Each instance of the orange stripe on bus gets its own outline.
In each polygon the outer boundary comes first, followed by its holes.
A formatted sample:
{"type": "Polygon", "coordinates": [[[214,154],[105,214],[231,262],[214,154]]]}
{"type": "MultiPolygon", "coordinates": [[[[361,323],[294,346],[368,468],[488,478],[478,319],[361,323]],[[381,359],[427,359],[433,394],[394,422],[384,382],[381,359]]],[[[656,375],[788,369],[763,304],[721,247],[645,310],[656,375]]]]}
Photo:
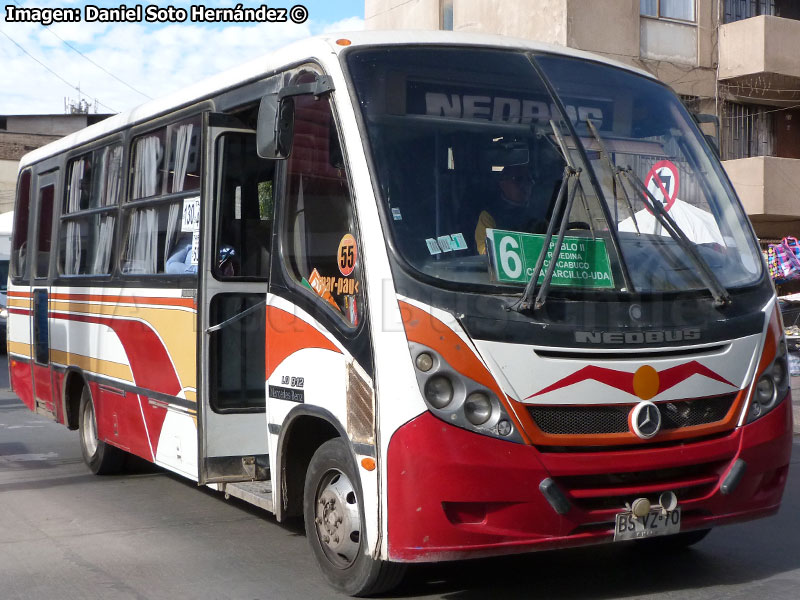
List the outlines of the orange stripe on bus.
{"type": "Polygon", "coordinates": [[[266,355],[266,377],[269,378],[280,363],[297,351],[308,348],[317,348],[329,350],[341,354],[341,350],[319,331],[302,319],[284,310],[269,305],[266,309],[266,338],[267,342],[266,355]]]}
{"type": "MultiPolygon", "coordinates": [[[[157,297],[139,296],[120,296],[89,294],[74,294],[54,293],[49,295],[50,300],[55,300],[79,302],[98,302],[113,303],[148,304],[155,304],[169,306],[178,306],[191,308],[195,308],[196,303],[194,298],[157,297]]],[[[31,292],[9,291],[8,296],[18,298],[31,299],[31,292]]]]}

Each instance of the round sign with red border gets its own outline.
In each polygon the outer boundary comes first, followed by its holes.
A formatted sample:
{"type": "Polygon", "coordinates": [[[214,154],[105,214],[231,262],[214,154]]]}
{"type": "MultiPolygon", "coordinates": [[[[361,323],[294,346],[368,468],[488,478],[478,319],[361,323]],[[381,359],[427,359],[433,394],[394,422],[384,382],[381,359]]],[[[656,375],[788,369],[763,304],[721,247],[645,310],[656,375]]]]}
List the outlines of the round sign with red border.
{"type": "Polygon", "coordinates": [[[337,262],[340,273],[345,277],[349,276],[353,273],[357,259],[357,251],[355,237],[351,234],[345,234],[341,240],[338,248],[337,257],[337,262]]]}
{"type": "Polygon", "coordinates": [[[664,207],[667,212],[671,209],[678,195],[680,179],[678,169],[675,164],[668,160],[661,160],[654,165],[650,170],[644,180],[645,185],[655,199],[659,201],[664,207]]]}

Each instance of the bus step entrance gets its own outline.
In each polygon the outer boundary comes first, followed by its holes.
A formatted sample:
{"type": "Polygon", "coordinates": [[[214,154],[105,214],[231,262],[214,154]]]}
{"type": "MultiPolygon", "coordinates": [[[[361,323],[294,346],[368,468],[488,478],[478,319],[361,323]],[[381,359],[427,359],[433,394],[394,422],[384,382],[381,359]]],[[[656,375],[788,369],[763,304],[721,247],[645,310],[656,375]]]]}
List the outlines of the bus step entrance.
{"type": "Polygon", "coordinates": [[[229,483],[223,484],[223,491],[226,497],[232,496],[271,512],[273,511],[272,490],[272,483],[269,481],[257,481],[253,482],[247,482],[229,483]]]}

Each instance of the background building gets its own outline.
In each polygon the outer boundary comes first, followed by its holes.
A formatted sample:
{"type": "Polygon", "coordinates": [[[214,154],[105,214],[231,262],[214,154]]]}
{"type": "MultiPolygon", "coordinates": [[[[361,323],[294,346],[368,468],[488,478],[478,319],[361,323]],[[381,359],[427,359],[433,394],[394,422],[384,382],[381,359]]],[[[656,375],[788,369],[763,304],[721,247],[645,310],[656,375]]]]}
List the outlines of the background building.
{"type": "Polygon", "coordinates": [[[24,154],[71,133],[111,116],[106,114],[80,114],[32,115],[0,115],[0,214],[13,209],[18,163],[24,154]]]}
{"type": "Polygon", "coordinates": [[[765,240],[790,235],[800,236],[800,56],[796,45],[800,39],[800,1],[796,0],[365,0],[365,20],[368,29],[441,29],[468,32],[495,33],[547,42],[598,53],[645,70],[672,86],[692,111],[716,114],[720,119],[721,156],[759,236],[765,240]]]}

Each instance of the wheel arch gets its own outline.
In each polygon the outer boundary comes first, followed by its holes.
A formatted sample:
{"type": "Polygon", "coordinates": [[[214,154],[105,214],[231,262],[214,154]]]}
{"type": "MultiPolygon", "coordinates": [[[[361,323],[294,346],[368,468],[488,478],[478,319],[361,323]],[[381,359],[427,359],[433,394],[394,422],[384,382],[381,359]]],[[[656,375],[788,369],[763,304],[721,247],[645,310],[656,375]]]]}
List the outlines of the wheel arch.
{"type": "Polygon", "coordinates": [[[68,367],[65,373],[63,384],[62,395],[64,406],[65,423],[70,430],[77,430],[79,426],[79,412],[82,390],[86,386],[91,398],[92,393],[86,377],[82,370],[76,367],[68,367]]]}
{"type": "MultiPolygon", "coordinates": [[[[339,437],[347,443],[354,466],[356,465],[356,458],[345,428],[331,412],[319,407],[304,405],[299,405],[291,410],[285,419],[280,431],[277,447],[276,465],[278,471],[273,479],[275,483],[275,492],[280,494],[276,503],[276,517],[278,521],[303,515],[303,496],[306,473],[314,452],[326,441],[339,437]]],[[[361,480],[355,482],[361,492],[361,480]]]]}

